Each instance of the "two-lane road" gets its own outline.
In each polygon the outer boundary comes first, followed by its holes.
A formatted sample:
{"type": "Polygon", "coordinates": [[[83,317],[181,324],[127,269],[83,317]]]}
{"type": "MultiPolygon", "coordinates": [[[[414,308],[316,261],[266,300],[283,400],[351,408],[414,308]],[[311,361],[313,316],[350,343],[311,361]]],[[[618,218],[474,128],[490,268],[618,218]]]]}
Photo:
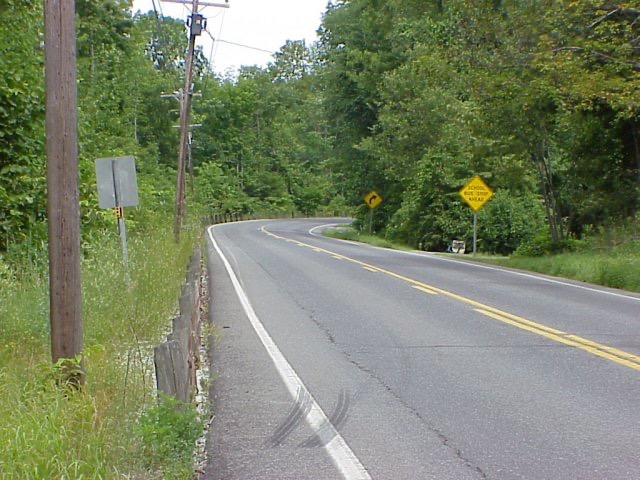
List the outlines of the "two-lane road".
{"type": "Polygon", "coordinates": [[[391,251],[321,237],[321,227],[335,220],[274,220],[219,225],[208,230],[210,313],[217,341],[213,349],[213,422],[209,440],[208,479],[639,479],[640,469],[640,296],[578,283],[480,265],[418,252],[391,251]]]}

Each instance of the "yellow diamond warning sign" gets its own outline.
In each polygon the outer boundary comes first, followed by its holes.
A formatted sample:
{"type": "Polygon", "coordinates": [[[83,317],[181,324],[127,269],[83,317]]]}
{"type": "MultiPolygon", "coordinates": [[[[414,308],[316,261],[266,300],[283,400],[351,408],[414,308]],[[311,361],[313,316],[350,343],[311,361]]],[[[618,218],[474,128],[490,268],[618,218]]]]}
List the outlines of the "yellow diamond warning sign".
{"type": "Polygon", "coordinates": [[[373,209],[374,208],[375,208],[382,202],[382,198],[374,191],[370,191],[364,198],[364,200],[369,207],[373,209]]]}
{"type": "Polygon", "coordinates": [[[493,195],[493,192],[479,176],[475,176],[458,192],[461,196],[474,212],[478,212],[493,195]]]}

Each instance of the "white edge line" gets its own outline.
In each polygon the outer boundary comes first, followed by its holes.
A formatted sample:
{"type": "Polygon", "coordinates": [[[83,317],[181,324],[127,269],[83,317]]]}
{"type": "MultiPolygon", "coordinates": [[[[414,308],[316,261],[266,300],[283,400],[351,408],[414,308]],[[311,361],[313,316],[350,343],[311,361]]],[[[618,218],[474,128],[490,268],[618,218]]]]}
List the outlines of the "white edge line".
{"type": "MultiPolygon", "coordinates": [[[[437,255],[438,254],[427,252],[416,252],[384,248],[357,242],[336,239],[334,240],[343,241],[350,244],[361,245],[370,248],[378,249],[408,255],[416,256],[426,258],[433,258],[440,261],[457,263],[481,269],[486,269],[528,278],[550,283],[574,288],[625,299],[637,301],[640,301],[640,297],[629,295],[577,284],[545,277],[545,276],[522,272],[511,269],[476,263],[469,261],[463,261],[437,255]]],[[[340,225],[341,223],[330,224],[317,226],[307,232],[314,237],[320,236],[314,232],[318,229],[340,225]]]]}
{"type": "Polygon", "coordinates": [[[467,261],[458,260],[446,257],[443,257],[433,253],[427,253],[409,252],[398,250],[398,252],[410,255],[425,257],[430,257],[440,261],[466,265],[472,267],[483,269],[496,271],[513,275],[529,278],[549,283],[556,284],[573,288],[592,292],[636,301],[640,301],[640,297],[636,297],[631,295],[604,290],[605,287],[599,288],[576,284],[543,276],[542,274],[538,275],[519,271],[512,269],[499,267],[467,261]]]}
{"type": "Polygon", "coordinates": [[[292,398],[296,399],[300,393],[306,394],[311,401],[311,408],[306,418],[309,425],[314,432],[319,433],[320,429],[327,430],[331,439],[324,447],[345,480],[371,480],[369,474],[342,437],[332,424],[286,359],[260,321],[252,307],[249,300],[231,266],[214,239],[211,225],[208,229],[209,237],[213,247],[221,258],[244,310],[251,324],[271,358],[276,368],[292,398]]]}
{"type": "MultiPolygon", "coordinates": [[[[334,226],[350,225],[347,223],[331,223],[329,224],[319,225],[312,228],[308,231],[309,234],[313,236],[318,237],[322,235],[315,234],[315,230],[323,228],[336,227],[334,226]]],[[[361,244],[358,242],[354,242],[352,243],[361,244]]],[[[323,236],[322,237],[326,238],[327,237],[323,236]]]]}

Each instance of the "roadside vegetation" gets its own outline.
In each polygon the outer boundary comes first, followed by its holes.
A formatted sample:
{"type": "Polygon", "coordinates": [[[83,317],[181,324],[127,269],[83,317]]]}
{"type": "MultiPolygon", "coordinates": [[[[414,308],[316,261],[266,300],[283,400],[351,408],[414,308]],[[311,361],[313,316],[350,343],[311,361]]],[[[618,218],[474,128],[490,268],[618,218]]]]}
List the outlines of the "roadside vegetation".
{"type": "MultiPolygon", "coordinates": [[[[544,233],[556,247],[606,227],[632,221],[640,212],[640,47],[640,12],[623,4],[588,1],[563,3],[544,2],[533,7],[525,2],[477,1],[425,2],[421,0],[336,0],[328,3],[316,44],[287,40],[267,67],[244,66],[236,75],[216,75],[201,49],[196,56],[193,121],[202,125],[193,136],[194,188],[188,203],[202,206],[201,214],[286,215],[344,214],[351,209],[358,222],[367,222],[368,208],[362,208],[364,195],[374,190],[383,200],[375,212],[372,231],[390,241],[430,250],[444,250],[452,239],[472,240],[471,214],[457,192],[476,174],[496,193],[479,213],[484,253],[507,255],[544,233]]],[[[133,154],[147,199],[156,201],[175,177],[178,137],[174,128],[176,100],[164,95],[182,88],[186,39],[183,19],[157,18],[153,11],[132,14],[129,0],[102,2],[77,0],[80,185],[83,227],[100,226],[95,191],[94,158],[133,154]]],[[[0,60],[0,252],[8,259],[16,245],[45,241],[45,181],[42,62],[42,0],[5,0],[0,10],[0,60]]]]}
{"type": "MultiPolygon", "coordinates": [[[[557,252],[558,247],[544,236],[522,245],[517,251],[508,256],[480,253],[475,256],[470,255],[468,248],[465,255],[441,253],[467,261],[474,261],[540,273],[640,293],[640,238],[633,228],[613,228],[605,232],[594,234],[580,241],[566,242],[562,247],[564,251],[557,252]]],[[[325,235],[334,238],[365,243],[379,247],[405,250],[411,247],[376,236],[364,233],[353,227],[342,227],[324,230],[325,235]]]]}
{"type": "Polygon", "coordinates": [[[563,251],[554,252],[551,242],[540,242],[524,245],[509,257],[499,258],[479,258],[480,261],[557,276],[629,291],[640,292],[640,238],[637,227],[613,227],[586,236],[581,240],[567,242],[563,251]]]}
{"type": "Polygon", "coordinates": [[[83,360],[88,375],[85,387],[79,390],[60,383],[59,368],[50,364],[50,349],[48,307],[48,284],[45,251],[33,251],[30,263],[4,269],[0,277],[0,446],[0,470],[2,479],[90,478],[189,478],[191,474],[191,455],[194,445],[194,433],[203,428],[190,407],[167,408],[157,404],[152,349],[170,329],[170,320],[177,307],[177,299],[198,230],[186,231],[184,241],[176,245],[170,228],[156,224],[143,230],[132,229],[129,242],[131,284],[127,284],[118,235],[113,230],[95,233],[82,262],[84,334],[83,360]]]}
{"type": "Polygon", "coordinates": [[[182,88],[187,40],[183,19],[157,17],[153,12],[131,13],[131,0],[76,0],[79,156],[86,388],[77,392],[60,385],[57,368],[49,364],[43,53],[43,0],[4,0],[0,2],[0,362],[0,470],[5,478],[189,478],[189,446],[199,427],[194,412],[157,405],[148,355],[170,320],[201,219],[214,216],[354,216],[357,232],[343,233],[353,240],[443,252],[454,238],[472,244],[472,216],[457,192],[473,175],[480,175],[496,194],[478,213],[480,259],[630,290],[639,290],[640,146],[640,11],[618,1],[542,2],[386,0],[334,0],[328,4],[316,44],[287,40],[267,67],[244,67],[235,75],[216,75],[202,49],[195,56],[193,122],[203,125],[193,133],[193,176],[186,191],[192,227],[177,246],[171,236],[178,145],[176,99],[160,96],[182,88]],[[94,159],[124,155],[135,156],[141,206],[125,211],[130,243],[131,287],[126,286],[113,213],[98,209],[94,159]],[[362,199],[373,190],[384,200],[375,210],[369,238],[369,212],[362,199]]]}

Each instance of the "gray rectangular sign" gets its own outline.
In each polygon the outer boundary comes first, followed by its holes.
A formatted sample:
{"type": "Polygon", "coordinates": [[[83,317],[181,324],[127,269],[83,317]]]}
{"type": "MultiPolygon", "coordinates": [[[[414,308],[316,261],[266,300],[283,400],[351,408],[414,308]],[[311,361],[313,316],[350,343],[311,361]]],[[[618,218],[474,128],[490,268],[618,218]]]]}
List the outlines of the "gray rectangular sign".
{"type": "Polygon", "coordinates": [[[100,208],[110,208],[134,206],[138,205],[138,196],[137,181],[134,158],[130,156],[125,157],[103,158],[95,160],[96,173],[99,205],[100,208]]]}

